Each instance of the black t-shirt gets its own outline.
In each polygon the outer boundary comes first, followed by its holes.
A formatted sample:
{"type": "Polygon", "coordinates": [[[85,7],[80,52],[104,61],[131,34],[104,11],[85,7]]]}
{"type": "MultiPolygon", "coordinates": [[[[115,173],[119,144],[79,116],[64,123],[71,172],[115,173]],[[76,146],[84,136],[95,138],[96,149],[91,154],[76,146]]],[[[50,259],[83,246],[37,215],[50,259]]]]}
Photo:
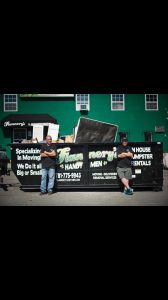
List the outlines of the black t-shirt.
{"type": "MultiPolygon", "coordinates": [[[[56,167],[56,157],[43,157],[41,158],[42,164],[42,168],[45,169],[55,169],[56,167]]],[[[51,145],[46,144],[42,145],[41,152],[42,153],[46,152],[44,151],[51,152],[54,150],[56,153],[56,146],[52,144],[51,145]]]]}
{"type": "MultiPolygon", "coordinates": [[[[118,158],[118,167],[121,168],[131,168],[131,164],[132,158],[127,157],[125,158],[118,158]]],[[[130,152],[134,154],[134,153],[131,146],[127,146],[125,147],[122,145],[118,147],[117,151],[117,155],[119,155],[123,153],[127,153],[130,152]]]]}

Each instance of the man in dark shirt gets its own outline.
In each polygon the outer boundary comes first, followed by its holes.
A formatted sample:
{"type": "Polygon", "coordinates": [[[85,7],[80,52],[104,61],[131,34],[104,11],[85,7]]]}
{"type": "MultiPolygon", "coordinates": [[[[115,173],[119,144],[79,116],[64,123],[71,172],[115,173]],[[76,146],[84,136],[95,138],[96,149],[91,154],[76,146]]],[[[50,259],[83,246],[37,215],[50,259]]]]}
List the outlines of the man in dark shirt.
{"type": "Polygon", "coordinates": [[[51,136],[47,136],[46,139],[46,144],[43,144],[41,150],[41,154],[40,152],[42,163],[42,172],[41,187],[41,191],[40,195],[44,195],[47,194],[47,190],[49,195],[53,194],[53,190],[55,182],[56,156],[56,148],[52,143],[52,138],[51,136]],[[49,180],[48,181],[48,188],[47,185],[47,176],[49,180]]]}
{"type": "Polygon", "coordinates": [[[117,152],[118,161],[117,170],[118,175],[124,186],[125,187],[124,192],[125,194],[129,195],[133,195],[133,189],[130,188],[129,182],[132,178],[132,173],[131,160],[133,159],[134,153],[132,149],[133,148],[128,145],[128,140],[127,138],[123,138],[122,140],[122,144],[118,147],[117,152]]]}

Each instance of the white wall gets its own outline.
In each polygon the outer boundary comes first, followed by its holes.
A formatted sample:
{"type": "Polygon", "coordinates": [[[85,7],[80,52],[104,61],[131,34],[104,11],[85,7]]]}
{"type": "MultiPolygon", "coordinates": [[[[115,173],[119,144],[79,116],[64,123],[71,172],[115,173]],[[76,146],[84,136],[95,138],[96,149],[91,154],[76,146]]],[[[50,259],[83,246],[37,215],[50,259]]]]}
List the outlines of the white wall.
{"type": "Polygon", "coordinates": [[[168,153],[164,153],[163,156],[163,163],[165,168],[168,168],[168,153]]]}

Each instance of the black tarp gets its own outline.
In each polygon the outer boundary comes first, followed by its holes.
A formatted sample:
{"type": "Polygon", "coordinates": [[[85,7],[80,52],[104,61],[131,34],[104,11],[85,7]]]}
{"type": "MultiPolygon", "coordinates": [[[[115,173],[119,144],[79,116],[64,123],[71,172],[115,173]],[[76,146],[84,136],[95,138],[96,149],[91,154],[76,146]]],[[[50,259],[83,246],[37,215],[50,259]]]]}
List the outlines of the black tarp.
{"type": "Polygon", "coordinates": [[[112,143],[116,141],[116,138],[118,126],[116,125],[111,124],[98,121],[85,118],[80,118],[78,125],[77,131],[75,139],[75,143],[112,143]]]}

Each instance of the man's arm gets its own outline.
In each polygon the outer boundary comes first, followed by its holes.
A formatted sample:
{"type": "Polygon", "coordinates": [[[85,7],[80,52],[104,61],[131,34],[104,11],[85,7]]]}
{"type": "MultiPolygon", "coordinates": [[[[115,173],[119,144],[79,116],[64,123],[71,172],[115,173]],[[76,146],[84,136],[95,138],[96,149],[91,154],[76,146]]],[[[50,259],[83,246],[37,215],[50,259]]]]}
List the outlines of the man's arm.
{"type": "Polygon", "coordinates": [[[45,158],[49,156],[47,155],[44,147],[45,146],[42,146],[40,154],[41,157],[45,157],[45,158]]]}
{"type": "Polygon", "coordinates": [[[118,158],[127,158],[125,157],[133,158],[134,155],[133,150],[132,152],[131,150],[127,153],[123,152],[125,153],[120,153],[118,154],[118,158]]]}
{"type": "Polygon", "coordinates": [[[129,153],[122,153],[118,155],[118,158],[127,158],[125,157],[133,158],[134,154],[131,152],[127,152],[129,153]]]}
{"type": "Polygon", "coordinates": [[[127,156],[125,154],[127,153],[123,153],[123,149],[120,147],[118,147],[117,152],[117,157],[120,158],[124,158],[127,156]]]}
{"type": "Polygon", "coordinates": [[[133,158],[134,154],[132,152],[128,152],[127,154],[126,152],[126,156],[132,158],[133,158]]]}
{"type": "Polygon", "coordinates": [[[55,146],[53,146],[53,148],[52,152],[50,152],[44,151],[45,154],[49,157],[56,157],[57,155],[57,150],[55,146]]]}
{"type": "Polygon", "coordinates": [[[40,153],[41,157],[48,157],[48,155],[44,153],[40,153]]]}
{"type": "Polygon", "coordinates": [[[44,154],[48,157],[56,157],[56,151],[54,150],[51,152],[49,152],[45,151],[44,154]]]}
{"type": "Polygon", "coordinates": [[[127,157],[132,158],[134,157],[134,153],[132,147],[129,147],[129,152],[127,153],[127,157]]]}
{"type": "Polygon", "coordinates": [[[128,157],[133,158],[134,156],[134,152],[132,148],[133,147],[129,147],[128,157]]]}
{"type": "Polygon", "coordinates": [[[128,157],[127,153],[120,153],[122,154],[118,154],[118,158],[123,158],[128,157]]]}

